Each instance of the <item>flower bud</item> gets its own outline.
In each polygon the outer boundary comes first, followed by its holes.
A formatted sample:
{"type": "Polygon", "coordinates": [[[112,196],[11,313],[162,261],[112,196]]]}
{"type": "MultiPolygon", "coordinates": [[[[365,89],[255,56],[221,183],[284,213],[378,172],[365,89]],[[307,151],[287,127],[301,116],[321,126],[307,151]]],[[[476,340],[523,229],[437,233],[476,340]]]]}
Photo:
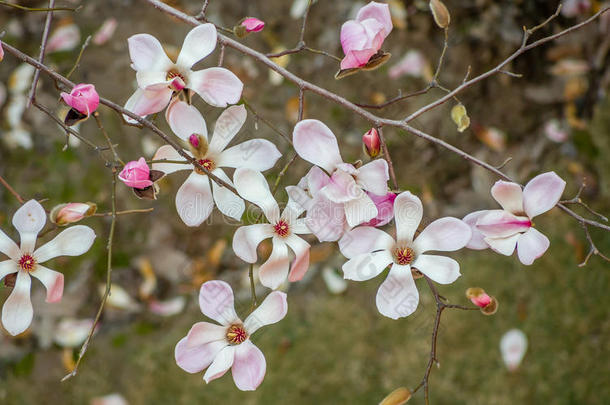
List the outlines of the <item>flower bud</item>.
{"type": "Polygon", "coordinates": [[[258,32],[262,31],[265,25],[264,21],[253,17],[248,17],[243,19],[239,24],[233,27],[233,32],[238,38],[242,38],[253,32],[258,32]]]}
{"type": "Polygon", "coordinates": [[[445,29],[449,26],[450,22],[450,15],[448,10],[444,4],[439,0],[430,0],[429,5],[433,15],[436,24],[441,28],[445,29]]]}
{"type": "Polygon", "coordinates": [[[91,84],[77,84],[69,94],[64,92],[60,94],[65,103],[83,115],[88,116],[96,110],[99,104],[99,96],[95,89],[95,86],[91,84]]]}
{"type": "Polygon", "coordinates": [[[380,152],[380,144],[381,146],[379,134],[376,128],[372,128],[364,134],[362,139],[365,153],[370,157],[374,158],[378,156],[380,152]]]}
{"type": "Polygon", "coordinates": [[[458,132],[462,132],[467,129],[470,125],[470,119],[467,114],[467,111],[464,105],[460,103],[454,106],[451,111],[451,117],[458,127],[458,132]]]}
{"type": "Polygon", "coordinates": [[[94,203],[88,202],[86,203],[71,203],[61,204],[53,208],[49,216],[52,223],[53,223],[59,226],[64,226],[68,224],[77,222],[94,214],[97,209],[97,205],[94,203]]]}
{"type": "Polygon", "coordinates": [[[494,297],[490,297],[482,288],[475,287],[466,289],[466,297],[470,299],[473,304],[479,307],[482,313],[486,315],[491,315],[495,314],[498,308],[498,302],[494,297]]]}
{"type": "Polygon", "coordinates": [[[201,158],[207,154],[208,150],[208,143],[206,138],[199,134],[194,133],[189,136],[188,140],[189,148],[193,156],[201,158]]]}
{"type": "Polygon", "coordinates": [[[142,157],[137,161],[128,162],[118,176],[120,180],[124,182],[129,187],[137,189],[144,189],[151,186],[153,183],[150,179],[150,170],[144,158],[142,157]]]}
{"type": "Polygon", "coordinates": [[[411,393],[406,387],[401,387],[394,390],[381,401],[379,405],[401,405],[406,403],[411,397],[411,393]]]}

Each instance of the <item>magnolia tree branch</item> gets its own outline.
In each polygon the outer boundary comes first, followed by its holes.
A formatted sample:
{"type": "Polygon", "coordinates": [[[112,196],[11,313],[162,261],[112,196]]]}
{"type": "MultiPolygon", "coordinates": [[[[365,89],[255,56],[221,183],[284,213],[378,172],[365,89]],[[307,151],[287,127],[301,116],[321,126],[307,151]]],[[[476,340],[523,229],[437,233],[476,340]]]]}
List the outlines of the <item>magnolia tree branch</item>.
{"type": "Polygon", "coordinates": [[[23,204],[25,201],[17,191],[1,176],[0,177],[0,183],[17,199],[20,204],[23,204]]]}
{"type": "MultiPolygon", "coordinates": [[[[53,15],[55,0],[49,0],[49,4],[48,11],[46,17],[40,49],[40,54],[38,59],[41,64],[43,63],[46,49],[46,47],[53,15]]],[[[34,74],[30,92],[28,99],[27,106],[29,108],[34,100],[35,98],[36,89],[40,74],[40,70],[37,69],[34,74]]]]}

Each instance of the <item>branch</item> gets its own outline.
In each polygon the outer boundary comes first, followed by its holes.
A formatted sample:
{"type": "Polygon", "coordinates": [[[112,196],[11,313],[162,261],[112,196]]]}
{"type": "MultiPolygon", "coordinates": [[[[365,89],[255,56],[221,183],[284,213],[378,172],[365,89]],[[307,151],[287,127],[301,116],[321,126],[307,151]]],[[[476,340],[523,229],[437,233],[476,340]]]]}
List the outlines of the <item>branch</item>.
{"type": "Polygon", "coordinates": [[[1,176],[0,177],[0,182],[22,205],[25,201],[15,189],[1,176]]]}
{"type": "MultiPolygon", "coordinates": [[[[52,20],[54,6],[55,0],[49,0],[49,7],[47,12],[43,34],[41,42],[39,58],[38,59],[40,63],[43,63],[45,54],[46,46],[48,38],[50,27],[52,20]]],[[[26,108],[30,107],[35,98],[36,89],[40,74],[40,70],[36,70],[34,76],[26,108]]]]}

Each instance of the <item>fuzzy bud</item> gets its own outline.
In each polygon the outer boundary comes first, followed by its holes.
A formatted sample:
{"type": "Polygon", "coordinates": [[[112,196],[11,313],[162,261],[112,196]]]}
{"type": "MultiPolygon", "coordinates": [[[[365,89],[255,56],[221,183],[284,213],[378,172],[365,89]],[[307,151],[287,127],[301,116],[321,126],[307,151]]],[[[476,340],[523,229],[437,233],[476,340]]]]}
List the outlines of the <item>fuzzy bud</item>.
{"type": "Polygon", "coordinates": [[[61,204],[53,208],[49,216],[52,223],[53,223],[59,226],[63,226],[80,221],[81,220],[86,217],[92,216],[97,211],[97,205],[94,203],[89,202],[85,203],[71,203],[61,204]]]}
{"type": "Polygon", "coordinates": [[[381,401],[379,405],[401,405],[406,403],[410,399],[412,394],[406,387],[401,387],[396,389],[389,394],[381,401]]]}
{"type": "Polygon", "coordinates": [[[498,308],[498,302],[495,298],[490,296],[481,288],[475,287],[466,289],[466,297],[470,299],[473,304],[479,307],[482,313],[486,315],[492,315],[496,313],[498,308]]]}
{"type": "Polygon", "coordinates": [[[464,105],[460,103],[454,106],[451,111],[451,117],[458,127],[458,132],[462,132],[467,129],[470,125],[470,119],[468,115],[467,116],[467,111],[464,105]]]}
{"type": "Polygon", "coordinates": [[[378,131],[376,128],[372,128],[363,135],[362,139],[365,153],[370,157],[373,158],[377,157],[380,153],[380,147],[381,143],[378,131]]]}
{"type": "Polygon", "coordinates": [[[449,27],[450,21],[450,16],[449,12],[447,8],[442,1],[438,0],[430,0],[429,5],[433,15],[435,22],[439,27],[445,29],[449,27]]]}

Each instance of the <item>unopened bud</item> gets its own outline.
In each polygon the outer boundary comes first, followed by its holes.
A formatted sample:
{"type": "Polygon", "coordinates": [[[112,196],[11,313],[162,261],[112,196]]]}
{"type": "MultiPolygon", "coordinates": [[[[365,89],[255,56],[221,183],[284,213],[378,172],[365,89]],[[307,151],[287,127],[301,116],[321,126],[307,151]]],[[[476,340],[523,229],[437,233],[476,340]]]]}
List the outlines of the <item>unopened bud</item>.
{"type": "Polygon", "coordinates": [[[498,308],[498,302],[495,298],[490,296],[481,288],[475,287],[466,289],[466,297],[470,299],[473,304],[479,307],[482,313],[486,315],[492,315],[496,313],[498,308]]]}
{"type": "Polygon", "coordinates": [[[89,202],[85,203],[68,203],[59,205],[53,208],[49,216],[52,223],[53,223],[59,226],[63,226],[80,221],[81,220],[86,217],[92,216],[97,211],[97,205],[94,203],[89,202]]]}
{"type": "Polygon", "coordinates": [[[376,128],[372,128],[364,134],[362,140],[365,153],[370,157],[373,158],[377,157],[380,153],[380,144],[381,146],[379,134],[376,128]]]}
{"type": "Polygon", "coordinates": [[[464,105],[460,103],[454,106],[451,111],[451,116],[452,120],[456,123],[459,132],[462,132],[467,129],[470,125],[470,119],[468,115],[467,116],[467,111],[464,105]]]}
{"type": "Polygon", "coordinates": [[[404,387],[400,387],[393,391],[381,401],[379,405],[401,405],[406,403],[411,397],[411,393],[408,389],[404,387]]]}
{"type": "Polygon", "coordinates": [[[199,134],[194,133],[189,136],[188,141],[191,151],[195,157],[202,158],[205,156],[208,150],[208,143],[206,138],[199,134]]]}
{"type": "Polygon", "coordinates": [[[430,0],[429,5],[433,15],[436,24],[441,28],[445,29],[449,26],[450,22],[450,15],[448,10],[446,6],[439,0],[430,0]]]}

